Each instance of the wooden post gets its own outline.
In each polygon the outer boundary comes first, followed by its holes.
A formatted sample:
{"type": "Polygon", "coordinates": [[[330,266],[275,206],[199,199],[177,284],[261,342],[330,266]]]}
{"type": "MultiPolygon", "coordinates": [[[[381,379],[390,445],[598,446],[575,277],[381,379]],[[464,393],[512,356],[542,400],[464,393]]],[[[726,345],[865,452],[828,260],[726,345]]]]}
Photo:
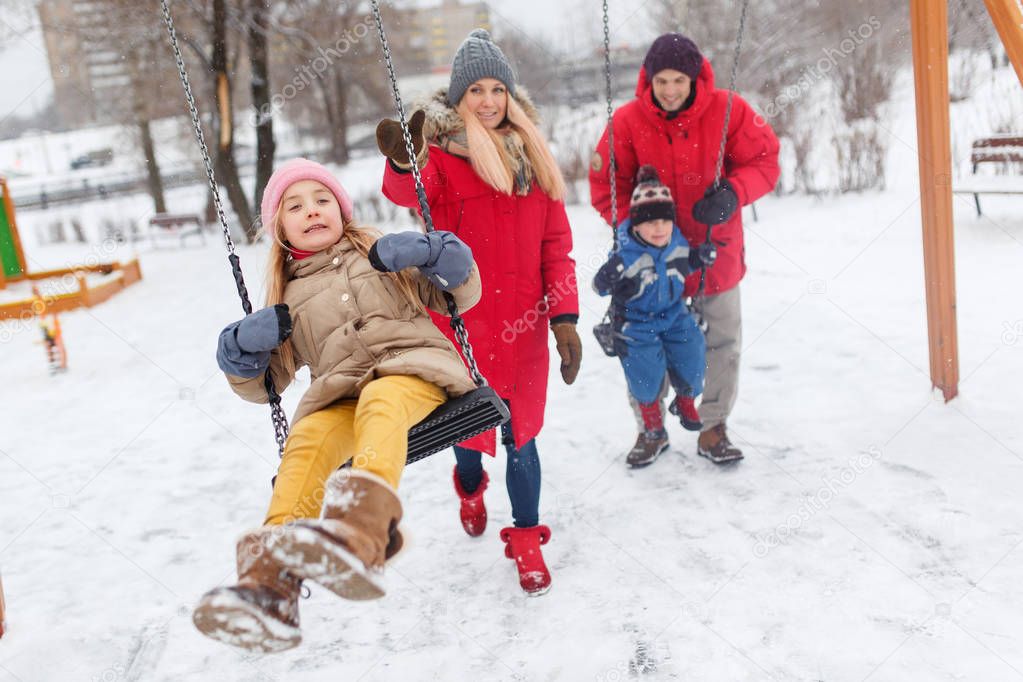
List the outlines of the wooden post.
{"type": "Polygon", "coordinates": [[[985,0],[988,11],[999,34],[1001,41],[1021,83],[1023,86],[1023,7],[1018,0],[985,0]]]}
{"type": "Polygon", "coordinates": [[[6,628],[5,615],[5,604],[2,581],[2,576],[0,576],[0,638],[2,638],[6,628]]]}
{"type": "Polygon", "coordinates": [[[957,395],[959,375],[957,337],[953,229],[952,215],[951,166],[948,82],[947,3],[930,0],[910,0],[911,28],[915,87],[924,261],[930,364],[932,387],[940,388],[947,402],[957,395]]]}

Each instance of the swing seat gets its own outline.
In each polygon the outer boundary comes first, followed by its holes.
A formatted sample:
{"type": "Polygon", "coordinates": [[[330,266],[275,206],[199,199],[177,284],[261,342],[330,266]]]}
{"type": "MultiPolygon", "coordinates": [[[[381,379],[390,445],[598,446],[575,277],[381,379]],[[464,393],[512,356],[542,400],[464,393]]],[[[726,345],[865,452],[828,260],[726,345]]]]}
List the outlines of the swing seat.
{"type": "Polygon", "coordinates": [[[424,419],[409,430],[407,464],[411,463],[502,425],[510,419],[510,413],[506,404],[490,386],[482,386],[452,399],[439,406],[424,419]]]}

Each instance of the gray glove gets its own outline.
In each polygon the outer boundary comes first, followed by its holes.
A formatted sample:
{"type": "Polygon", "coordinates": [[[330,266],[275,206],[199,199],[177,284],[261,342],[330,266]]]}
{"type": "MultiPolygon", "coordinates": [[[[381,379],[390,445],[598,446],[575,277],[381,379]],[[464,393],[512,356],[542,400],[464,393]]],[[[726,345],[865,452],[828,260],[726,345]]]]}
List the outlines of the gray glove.
{"type": "Polygon", "coordinates": [[[218,365],[225,373],[244,378],[250,378],[261,375],[269,367],[271,352],[292,334],[292,322],[287,304],[278,304],[270,308],[265,308],[229,325],[221,332],[218,342],[217,357],[218,365]]]}
{"type": "Polygon", "coordinates": [[[417,267],[440,289],[448,291],[464,284],[471,274],[474,262],[471,249],[454,234],[443,229],[425,234],[410,231],[384,235],[370,248],[369,259],[374,268],[383,272],[395,272],[411,267],[417,267]]]}

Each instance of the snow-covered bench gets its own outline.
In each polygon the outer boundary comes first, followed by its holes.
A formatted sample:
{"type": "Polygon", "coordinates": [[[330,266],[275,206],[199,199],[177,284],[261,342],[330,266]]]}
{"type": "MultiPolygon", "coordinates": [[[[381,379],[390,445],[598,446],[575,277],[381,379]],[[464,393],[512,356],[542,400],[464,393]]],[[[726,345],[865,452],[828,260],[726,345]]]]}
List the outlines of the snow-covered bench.
{"type": "Polygon", "coordinates": [[[973,194],[978,217],[982,215],[979,194],[1023,194],[1023,176],[976,176],[978,165],[985,163],[1023,163],[1023,135],[1010,133],[974,140],[972,147],[971,159],[974,175],[957,184],[953,191],[957,194],[973,194]]]}
{"type": "Polygon", "coordinates": [[[203,222],[200,216],[196,214],[181,214],[159,213],[152,216],[149,221],[149,230],[151,242],[154,248],[157,248],[157,237],[162,235],[179,237],[182,247],[187,236],[198,235],[205,246],[206,241],[203,222]]]}

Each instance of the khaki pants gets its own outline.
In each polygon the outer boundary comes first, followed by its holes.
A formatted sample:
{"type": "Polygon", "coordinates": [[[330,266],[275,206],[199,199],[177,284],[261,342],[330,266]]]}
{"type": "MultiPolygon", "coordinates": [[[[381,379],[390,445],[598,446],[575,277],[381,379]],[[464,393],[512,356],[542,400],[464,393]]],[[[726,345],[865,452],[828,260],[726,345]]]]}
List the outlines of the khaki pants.
{"type": "Polygon", "coordinates": [[[396,490],[406,462],[409,430],[447,399],[444,390],[415,376],[398,375],[379,378],[367,384],[358,399],[344,400],[308,415],[295,424],[286,443],[284,456],[280,464],[265,524],[283,524],[297,519],[318,517],[322,506],[326,479],[348,460],[352,460],[352,467],[377,474],[396,490]]]}
{"type": "MultiPolygon", "coordinates": [[[[707,369],[704,390],[699,412],[706,431],[721,423],[726,422],[732,411],[737,397],[741,346],[741,305],[740,290],[738,286],[730,290],[713,295],[698,297],[695,302],[708,324],[706,336],[706,359],[707,369]]],[[[663,400],[667,396],[669,384],[665,375],[657,401],[664,415],[663,400]]],[[[629,400],[635,416],[638,430],[645,430],[636,402],[630,395],[629,400]]]]}

